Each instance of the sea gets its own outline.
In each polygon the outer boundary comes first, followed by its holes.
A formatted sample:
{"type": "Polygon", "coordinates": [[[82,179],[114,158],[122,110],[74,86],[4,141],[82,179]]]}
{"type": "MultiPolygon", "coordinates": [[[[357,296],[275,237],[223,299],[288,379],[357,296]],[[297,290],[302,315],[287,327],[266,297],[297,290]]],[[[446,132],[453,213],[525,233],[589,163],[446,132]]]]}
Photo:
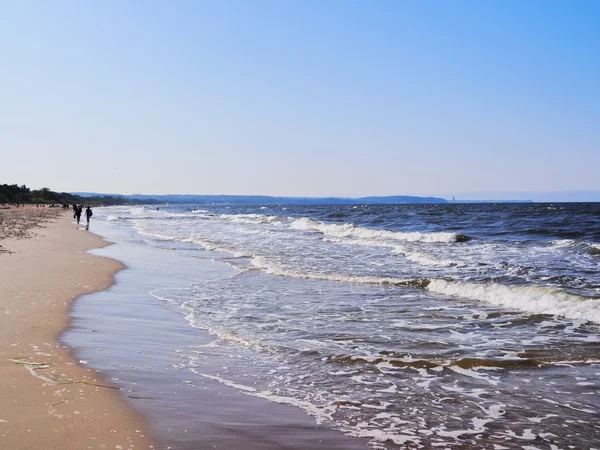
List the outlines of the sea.
{"type": "Polygon", "coordinates": [[[319,425],[365,440],[374,449],[420,448],[567,449],[600,448],[600,204],[523,204],[274,205],[212,205],[134,206],[96,208],[92,221],[108,236],[187,258],[186,271],[197,261],[209,260],[232,268],[226,276],[197,282],[186,274],[167,286],[148,285],[147,294],[185,318],[188,327],[204,330],[211,339],[176,349],[178,370],[186,371],[191,380],[211,380],[246,395],[297,408],[319,425]]]}

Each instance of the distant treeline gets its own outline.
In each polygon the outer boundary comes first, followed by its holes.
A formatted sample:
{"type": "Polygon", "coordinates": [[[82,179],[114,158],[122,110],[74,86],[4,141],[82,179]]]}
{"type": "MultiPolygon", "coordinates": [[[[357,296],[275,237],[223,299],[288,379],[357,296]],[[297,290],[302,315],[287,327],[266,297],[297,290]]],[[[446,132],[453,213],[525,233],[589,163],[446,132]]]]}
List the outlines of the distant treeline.
{"type": "Polygon", "coordinates": [[[60,193],[52,191],[48,188],[36,189],[32,190],[25,185],[20,186],[16,184],[0,184],[0,203],[41,204],[66,204],[107,205],[151,204],[159,203],[153,199],[138,199],[124,198],[120,196],[99,196],[84,197],[64,192],[60,193]]]}

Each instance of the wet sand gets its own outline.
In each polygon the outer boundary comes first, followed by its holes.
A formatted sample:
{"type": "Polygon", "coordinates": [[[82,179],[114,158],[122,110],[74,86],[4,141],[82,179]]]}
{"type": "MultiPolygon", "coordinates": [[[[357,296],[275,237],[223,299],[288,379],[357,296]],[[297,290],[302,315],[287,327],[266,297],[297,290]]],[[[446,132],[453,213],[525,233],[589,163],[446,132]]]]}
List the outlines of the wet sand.
{"type": "Polygon", "coordinates": [[[27,208],[0,210],[0,344],[0,448],[21,449],[152,448],[153,442],[146,432],[147,428],[142,416],[127,405],[121,392],[97,372],[77,364],[64,346],[56,338],[68,324],[68,312],[72,301],[80,295],[108,288],[114,282],[113,275],[124,266],[117,261],[88,254],[86,250],[107,245],[99,236],[79,230],[73,223],[72,214],[61,209],[27,208]]]}

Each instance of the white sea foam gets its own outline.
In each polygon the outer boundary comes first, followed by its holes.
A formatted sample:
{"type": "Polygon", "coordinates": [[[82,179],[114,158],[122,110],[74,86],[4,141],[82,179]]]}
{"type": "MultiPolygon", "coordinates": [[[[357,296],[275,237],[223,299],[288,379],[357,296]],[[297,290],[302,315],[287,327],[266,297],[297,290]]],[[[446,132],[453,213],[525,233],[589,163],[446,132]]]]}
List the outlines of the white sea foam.
{"type": "Polygon", "coordinates": [[[419,280],[400,278],[338,274],[285,269],[274,263],[268,262],[263,256],[255,256],[252,261],[253,266],[269,274],[293,278],[322,280],[354,283],[363,284],[398,285],[417,285],[419,280]]]}
{"type": "Polygon", "coordinates": [[[136,215],[138,216],[144,213],[145,209],[142,207],[136,207],[129,209],[127,212],[132,215],[136,215]]]}
{"type": "Polygon", "coordinates": [[[499,377],[487,376],[484,374],[480,374],[477,370],[467,369],[454,365],[450,365],[449,369],[455,372],[468,377],[480,380],[485,381],[493,385],[498,385],[500,382],[499,377]]]}
{"type": "Polygon", "coordinates": [[[286,396],[276,395],[268,391],[261,392],[252,387],[233,382],[217,376],[202,373],[190,367],[190,371],[205,378],[218,382],[222,384],[239,390],[247,395],[258,397],[277,403],[295,406],[303,410],[309,414],[315,417],[316,422],[319,424],[324,422],[333,420],[332,415],[338,407],[332,405],[328,405],[324,407],[317,406],[307,401],[301,400],[286,396]]]}
{"type": "Polygon", "coordinates": [[[417,436],[406,434],[394,434],[386,432],[382,430],[372,429],[365,429],[348,433],[352,436],[363,438],[370,438],[376,441],[383,442],[390,441],[398,445],[404,445],[408,443],[419,445],[421,441],[421,438],[417,436]]]}
{"type": "MultiPolygon", "coordinates": [[[[217,336],[221,340],[227,341],[250,348],[261,350],[268,348],[268,346],[264,344],[247,340],[232,334],[219,328],[212,327],[208,328],[208,332],[212,334],[217,336]]],[[[194,320],[194,326],[196,326],[196,322],[194,320]]]]}
{"type": "Polygon", "coordinates": [[[600,244],[594,243],[586,243],[588,247],[590,253],[597,256],[600,256],[600,244]]]}
{"type": "Polygon", "coordinates": [[[567,293],[550,287],[538,286],[509,286],[497,284],[480,284],[460,282],[451,282],[443,280],[432,280],[427,287],[430,292],[481,301],[505,308],[512,308],[534,314],[547,314],[563,316],[570,319],[592,321],[600,324],[600,299],[589,298],[567,293]]]}
{"type": "Polygon", "coordinates": [[[331,224],[318,221],[307,218],[301,218],[292,222],[290,228],[303,231],[316,231],[324,234],[330,236],[345,238],[397,241],[419,242],[434,243],[451,243],[457,241],[457,233],[439,232],[426,233],[420,232],[395,232],[387,230],[381,230],[364,228],[350,224],[331,224]]]}
{"type": "Polygon", "coordinates": [[[574,248],[579,247],[586,251],[592,255],[600,256],[600,244],[581,240],[567,239],[561,239],[557,240],[551,241],[551,247],[561,250],[567,248],[574,248]]]}
{"type": "Polygon", "coordinates": [[[576,241],[572,239],[558,239],[560,240],[555,240],[551,241],[552,247],[559,248],[569,247],[575,245],[576,241]]]}
{"type": "Polygon", "coordinates": [[[414,262],[423,266],[445,267],[458,266],[464,266],[466,263],[444,259],[439,259],[431,255],[420,252],[409,250],[404,246],[396,242],[384,241],[379,241],[371,239],[359,239],[337,238],[333,238],[324,238],[325,241],[330,242],[349,245],[354,245],[368,247],[373,247],[392,248],[391,253],[396,254],[405,255],[407,260],[414,262]]]}
{"type": "Polygon", "coordinates": [[[225,247],[221,246],[209,241],[209,240],[194,237],[192,238],[182,239],[181,242],[190,243],[194,243],[202,246],[205,250],[223,253],[227,253],[231,254],[235,258],[249,257],[253,256],[249,253],[244,251],[237,251],[230,248],[225,247]]]}
{"type": "Polygon", "coordinates": [[[269,215],[259,214],[223,214],[218,217],[223,219],[227,219],[237,223],[256,224],[270,224],[282,222],[284,218],[280,216],[269,215]]]}
{"type": "Polygon", "coordinates": [[[157,293],[159,292],[163,292],[182,291],[186,291],[190,288],[186,287],[176,288],[170,287],[172,288],[161,288],[152,290],[148,292],[151,296],[159,300],[174,304],[178,304],[179,302],[169,297],[162,296],[157,293]]]}
{"type": "Polygon", "coordinates": [[[405,247],[395,242],[380,241],[365,239],[358,239],[342,238],[328,237],[323,239],[323,241],[335,243],[339,244],[352,245],[367,247],[373,247],[390,248],[392,249],[392,253],[405,254],[407,251],[405,247]]]}
{"type": "Polygon", "coordinates": [[[189,370],[198,375],[211,380],[216,381],[226,386],[230,387],[246,392],[251,392],[253,393],[257,391],[255,388],[226,380],[220,377],[207,374],[201,373],[192,368],[189,370]]]}
{"type": "Polygon", "coordinates": [[[151,237],[156,238],[160,240],[177,240],[176,236],[159,233],[154,233],[143,230],[143,228],[138,224],[134,224],[134,228],[137,232],[138,234],[151,237]]]}
{"type": "MultiPolygon", "coordinates": [[[[451,260],[442,259],[438,259],[430,255],[418,252],[413,252],[407,256],[407,259],[418,264],[425,266],[447,267],[459,265],[460,264],[456,262],[451,260]]],[[[464,265],[462,262],[460,265],[464,265]]]]}

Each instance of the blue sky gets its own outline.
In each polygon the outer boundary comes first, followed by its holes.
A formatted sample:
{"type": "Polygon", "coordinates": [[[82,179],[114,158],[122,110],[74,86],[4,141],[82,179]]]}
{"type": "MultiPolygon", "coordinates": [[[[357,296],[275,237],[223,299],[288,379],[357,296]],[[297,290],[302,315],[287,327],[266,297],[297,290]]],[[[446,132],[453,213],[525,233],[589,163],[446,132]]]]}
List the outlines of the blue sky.
{"type": "Polygon", "coordinates": [[[309,1],[132,1],[3,2],[0,17],[0,181],[62,190],[131,193],[216,193],[327,196],[414,194],[480,198],[527,195],[532,192],[600,191],[600,2],[594,1],[309,1]]]}

